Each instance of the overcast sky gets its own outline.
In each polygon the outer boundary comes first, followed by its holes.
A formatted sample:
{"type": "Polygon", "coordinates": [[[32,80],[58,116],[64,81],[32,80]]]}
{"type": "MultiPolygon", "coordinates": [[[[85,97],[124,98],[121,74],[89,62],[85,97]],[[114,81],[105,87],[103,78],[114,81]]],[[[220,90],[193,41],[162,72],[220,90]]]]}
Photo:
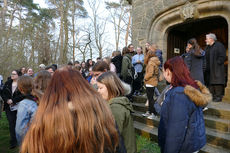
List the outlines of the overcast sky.
{"type": "MultiPolygon", "coordinates": [[[[108,38],[108,43],[109,41],[111,43],[110,47],[111,53],[115,50],[115,40],[114,36],[113,27],[112,23],[108,22],[107,21],[106,30],[107,28],[108,38]]],[[[105,17],[108,16],[109,13],[106,11],[105,10],[105,5],[104,1],[111,2],[116,2],[119,0],[100,0],[101,4],[99,11],[100,11],[99,14],[100,12],[100,17],[104,15],[105,17]]],[[[46,8],[49,6],[46,4],[46,0],[34,0],[34,4],[35,3],[39,4],[41,8],[46,8]]],[[[90,9],[88,5],[87,0],[84,0],[84,6],[88,12],[90,16],[90,13],[91,15],[90,9]]],[[[121,51],[122,47],[123,49],[124,44],[125,43],[119,45],[121,51]]],[[[87,22],[87,19],[83,19],[85,20],[82,20],[82,22],[87,22]]],[[[103,55],[106,56],[110,56],[110,53],[106,54],[108,55],[103,55]]]]}

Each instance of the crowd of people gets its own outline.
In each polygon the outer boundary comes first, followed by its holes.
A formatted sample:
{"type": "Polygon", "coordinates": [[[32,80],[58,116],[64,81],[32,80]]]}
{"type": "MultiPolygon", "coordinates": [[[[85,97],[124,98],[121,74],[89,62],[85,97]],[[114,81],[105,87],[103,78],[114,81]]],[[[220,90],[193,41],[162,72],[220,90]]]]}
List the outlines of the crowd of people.
{"type": "Polygon", "coordinates": [[[142,115],[150,119],[154,119],[160,117],[160,122],[158,130],[158,141],[162,153],[171,153],[180,152],[189,153],[198,152],[206,143],[204,119],[203,118],[203,110],[207,105],[209,101],[219,102],[222,100],[224,85],[224,71],[225,49],[223,45],[217,41],[215,34],[207,34],[206,39],[207,47],[202,51],[195,38],[188,40],[185,54],[168,59],[164,64],[163,59],[162,52],[155,43],[146,43],[144,53],[141,46],[136,47],[136,52],[132,43],[121,50],[123,51],[114,51],[111,57],[99,58],[95,62],[91,59],[82,62],[76,61],[74,63],[70,62],[65,66],[59,67],[55,64],[46,67],[44,64],[40,64],[38,72],[34,74],[33,69],[24,67],[19,70],[12,70],[11,75],[2,87],[0,96],[4,102],[4,109],[9,123],[10,139],[10,148],[14,148],[19,145],[21,153],[35,152],[42,153],[51,153],[55,152],[70,153],[136,153],[136,144],[132,113],[134,112],[132,105],[133,95],[138,96],[142,95],[144,90],[146,90],[148,111],[142,115]],[[163,76],[167,83],[165,90],[160,94],[157,88],[158,83],[162,81],[163,76]]]}

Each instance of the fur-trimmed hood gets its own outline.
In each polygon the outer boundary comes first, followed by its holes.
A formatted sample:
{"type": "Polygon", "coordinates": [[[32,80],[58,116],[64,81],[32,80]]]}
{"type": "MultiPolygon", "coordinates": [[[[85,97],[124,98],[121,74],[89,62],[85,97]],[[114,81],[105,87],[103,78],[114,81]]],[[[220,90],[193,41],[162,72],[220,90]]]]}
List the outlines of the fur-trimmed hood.
{"type": "Polygon", "coordinates": [[[189,85],[187,85],[184,89],[184,93],[194,102],[196,106],[203,107],[207,106],[210,101],[212,100],[212,96],[210,92],[207,87],[200,82],[201,81],[196,81],[197,84],[199,88],[199,90],[189,85]]]}

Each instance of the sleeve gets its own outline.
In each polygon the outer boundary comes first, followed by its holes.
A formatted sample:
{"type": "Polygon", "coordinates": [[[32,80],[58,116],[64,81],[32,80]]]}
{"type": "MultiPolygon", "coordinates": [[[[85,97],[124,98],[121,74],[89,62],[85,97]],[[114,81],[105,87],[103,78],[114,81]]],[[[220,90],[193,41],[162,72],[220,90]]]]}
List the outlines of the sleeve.
{"type": "Polygon", "coordinates": [[[7,85],[6,82],[3,88],[2,94],[2,98],[4,102],[7,102],[8,99],[10,99],[12,98],[7,95],[11,95],[10,94],[7,89],[7,85]]]}
{"type": "Polygon", "coordinates": [[[110,63],[110,71],[117,73],[116,72],[116,68],[114,64],[112,63],[110,63]]]}
{"type": "Polygon", "coordinates": [[[16,136],[18,142],[21,143],[22,139],[25,134],[26,130],[27,122],[25,122],[25,121],[27,117],[28,112],[26,106],[22,103],[20,103],[17,111],[17,117],[15,130],[16,136]]]}
{"type": "Polygon", "coordinates": [[[164,153],[176,153],[180,152],[185,136],[187,130],[188,116],[188,112],[185,100],[187,99],[185,95],[181,93],[177,93],[173,95],[172,96],[172,102],[169,107],[170,107],[168,114],[168,122],[166,130],[166,137],[164,149],[164,153]]]}
{"type": "Polygon", "coordinates": [[[133,56],[132,59],[132,65],[136,65],[137,63],[135,57],[137,56],[133,56]]]}
{"type": "Polygon", "coordinates": [[[150,65],[147,65],[146,67],[146,71],[144,79],[145,80],[147,81],[148,80],[152,77],[153,73],[153,71],[154,67],[150,65]]]}
{"type": "Polygon", "coordinates": [[[160,63],[160,67],[162,67],[163,63],[162,51],[160,51],[160,55],[159,58],[161,65],[160,63]]]}
{"type": "Polygon", "coordinates": [[[206,70],[206,57],[204,56],[202,60],[203,64],[203,68],[202,66],[203,70],[203,74],[206,70]]]}
{"type": "Polygon", "coordinates": [[[217,64],[218,63],[220,65],[224,64],[224,63],[226,56],[226,52],[225,48],[223,44],[219,43],[218,50],[217,64]]]}
{"type": "Polygon", "coordinates": [[[193,54],[189,53],[186,59],[186,63],[189,70],[190,71],[191,71],[192,63],[192,55],[193,54]]]}
{"type": "Polygon", "coordinates": [[[13,96],[12,100],[14,104],[15,104],[23,100],[24,98],[24,97],[18,89],[15,89],[18,91],[14,91],[18,93],[13,94],[16,96],[13,96]]]}
{"type": "Polygon", "coordinates": [[[126,112],[122,111],[121,105],[120,107],[118,104],[111,104],[110,107],[115,120],[117,124],[118,128],[121,134],[123,131],[123,124],[125,120],[125,113],[126,112]]]}
{"type": "Polygon", "coordinates": [[[127,75],[128,67],[128,58],[127,57],[123,57],[122,61],[121,74],[123,80],[126,79],[127,75]]]}
{"type": "Polygon", "coordinates": [[[141,63],[144,64],[144,54],[141,59],[141,63]]]}
{"type": "Polygon", "coordinates": [[[31,105],[28,106],[24,103],[19,103],[19,106],[17,112],[17,117],[15,130],[17,139],[20,143],[21,142],[26,133],[31,122],[34,117],[35,113],[37,109],[37,104],[35,103],[31,105]]]}
{"type": "Polygon", "coordinates": [[[147,72],[144,78],[145,80],[149,80],[152,76],[153,78],[154,73],[156,75],[158,75],[158,70],[159,70],[157,65],[153,64],[151,64],[151,65],[146,67],[148,70],[148,74],[147,72]]]}

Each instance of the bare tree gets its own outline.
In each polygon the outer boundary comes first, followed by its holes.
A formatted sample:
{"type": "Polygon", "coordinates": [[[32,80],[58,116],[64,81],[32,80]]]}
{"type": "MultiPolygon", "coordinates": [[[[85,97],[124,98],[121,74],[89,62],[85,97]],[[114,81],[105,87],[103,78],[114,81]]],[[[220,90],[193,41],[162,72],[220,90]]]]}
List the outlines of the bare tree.
{"type": "Polygon", "coordinates": [[[93,26],[93,30],[94,30],[93,36],[95,43],[95,45],[98,51],[100,57],[102,58],[103,54],[103,51],[105,43],[106,36],[105,33],[106,24],[107,20],[101,19],[99,16],[99,12],[100,4],[101,6],[100,0],[88,0],[88,3],[90,7],[91,13],[92,11],[92,16],[90,16],[90,20],[93,26]]]}
{"type": "Polygon", "coordinates": [[[75,21],[76,21],[78,17],[83,18],[87,17],[87,12],[83,6],[83,0],[74,0],[72,1],[70,6],[72,7],[71,11],[72,15],[71,14],[72,18],[72,27],[71,31],[72,37],[72,45],[73,43],[72,50],[72,57],[74,63],[75,60],[75,56],[76,40],[75,35],[76,37],[75,21]]]}
{"type": "Polygon", "coordinates": [[[130,11],[130,6],[127,1],[128,0],[120,0],[119,3],[115,2],[105,2],[107,10],[109,11],[111,17],[111,21],[114,27],[115,42],[116,46],[116,50],[118,50],[120,42],[121,36],[121,35],[125,35],[125,45],[127,46],[128,39],[128,35],[130,27],[131,21],[131,16],[129,15],[130,11]],[[126,23],[126,21],[127,20],[130,22],[126,23]]]}

